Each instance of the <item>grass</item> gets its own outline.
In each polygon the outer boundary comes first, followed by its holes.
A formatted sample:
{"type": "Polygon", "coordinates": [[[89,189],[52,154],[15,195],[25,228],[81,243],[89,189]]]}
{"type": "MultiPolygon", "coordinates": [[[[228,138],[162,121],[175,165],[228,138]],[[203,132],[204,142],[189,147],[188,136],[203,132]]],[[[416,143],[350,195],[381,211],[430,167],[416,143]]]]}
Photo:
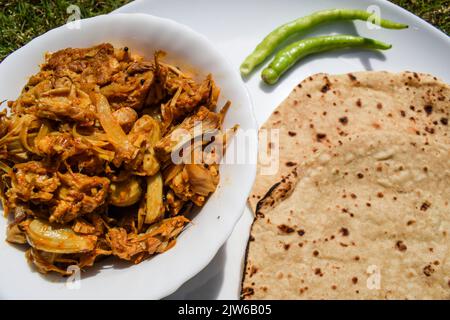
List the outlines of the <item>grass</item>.
{"type": "Polygon", "coordinates": [[[419,16],[433,25],[439,28],[447,34],[450,34],[450,0],[392,0],[390,1],[410,11],[419,16]]]}
{"type": "MultiPolygon", "coordinates": [[[[101,14],[107,13],[131,1],[131,0],[35,0],[28,1],[18,0],[0,1],[0,31],[2,35],[0,39],[0,62],[9,54],[18,48],[24,45],[35,37],[51,29],[66,23],[71,14],[66,11],[70,5],[76,5],[80,8],[81,14],[81,18],[86,18],[101,14]]],[[[450,33],[450,0],[393,0],[391,1],[405,8],[433,24],[448,34],[450,33]]]]}
{"type": "Polygon", "coordinates": [[[18,0],[0,1],[0,31],[2,35],[0,39],[0,62],[9,54],[18,48],[24,45],[35,37],[49,30],[66,23],[73,12],[67,13],[67,8],[71,5],[76,5],[80,8],[81,18],[85,18],[108,13],[117,8],[131,1],[132,0],[34,0],[28,1],[18,0]]]}

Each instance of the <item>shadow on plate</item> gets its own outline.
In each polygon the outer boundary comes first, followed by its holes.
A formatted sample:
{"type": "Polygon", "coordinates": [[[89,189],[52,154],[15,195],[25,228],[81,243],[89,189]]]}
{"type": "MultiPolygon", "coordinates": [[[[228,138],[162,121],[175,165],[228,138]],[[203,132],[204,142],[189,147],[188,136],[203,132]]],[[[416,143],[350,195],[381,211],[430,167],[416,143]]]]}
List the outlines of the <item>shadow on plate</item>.
{"type": "Polygon", "coordinates": [[[180,300],[189,299],[196,300],[217,299],[219,293],[223,283],[224,277],[224,269],[226,258],[226,254],[225,245],[223,245],[210,263],[201,271],[195,276],[182,285],[178,290],[164,299],[171,300],[180,300]]]}

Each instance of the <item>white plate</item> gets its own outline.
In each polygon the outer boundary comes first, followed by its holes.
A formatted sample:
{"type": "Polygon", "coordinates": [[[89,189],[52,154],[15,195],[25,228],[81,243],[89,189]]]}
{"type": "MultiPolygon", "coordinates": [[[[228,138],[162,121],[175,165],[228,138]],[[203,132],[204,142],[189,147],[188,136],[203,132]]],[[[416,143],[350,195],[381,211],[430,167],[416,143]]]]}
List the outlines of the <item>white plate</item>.
{"type": "MultiPolygon", "coordinates": [[[[56,276],[42,276],[29,267],[22,250],[5,242],[6,219],[0,218],[0,298],[65,299],[151,299],[164,297],[172,292],[207,265],[231,233],[243,210],[247,195],[254,180],[256,157],[256,149],[248,155],[248,164],[226,164],[221,166],[221,180],[218,188],[187,229],[181,234],[175,247],[168,251],[136,265],[124,263],[112,263],[111,258],[89,271],[81,274],[81,282],[67,286],[66,279],[56,276]]],[[[233,141],[237,141],[245,136],[249,144],[256,146],[256,127],[248,94],[236,70],[231,68],[218,50],[213,47],[207,39],[187,27],[169,20],[140,14],[119,14],[98,17],[81,21],[80,29],[69,29],[67,25],[51,31],[37,38],[5,59],[0,66],[0,100],[16,98],[30,75],[38,71],[45,52],[70,47],[85,47],[104,42],[110,42],[114,45],[124,46],[151,59],[155,50],[165,50],[168,54],[167,60],[197,71],[201,76],[211,72],[221,90],[220,106],[226,100],[232,100],[232,105],[225,119],[224,127],[229,128],[237,122],[241,127],[233,141]]],[[[246,153],[245,144],[235,144],[236,149],[241,155],[246,153]]]]}
{"type": "MultiPolygon", "coordinates": [[[[405,10],[387,1],[375,0],[323,0],[319,1],[297,0],[194,0],[190,1],[180,0],[165,1],[157,0],[138,0],[116,11],[119,12],[141,12],[170,18],[184,24],[205,35],[225,54],[236,70],[245,57],[265,35],[278,25],[318,10],[334,8],[350,8],[366,10],[371,6],[378,8],[382,18],[407,23],[410,27],[405,30],[369,29],[365,22],[340,22],[318,28],[308,35],[339,33],[359,34],[393,44],[393,48],[382,53],[349,50],[321,54],[304,60],[283,78],[277,86],[269,87],[262,85],[257,71],[246,83],[254,103],[255,115],[260,125],[264,122],[276,106],[285,98],[296,84],[309,75],[320,72],[337,74],[361,70],[382,70],[395,71],[410,70],[431,73],[450,83],[450,38],[424,21],[405,10]]],[[[242,263],[252,217],[251,213],[247,208],[226,245],[208,267],[174,294],[171,298],[213,298],[234,299],[238,298],[242,263]]]]}

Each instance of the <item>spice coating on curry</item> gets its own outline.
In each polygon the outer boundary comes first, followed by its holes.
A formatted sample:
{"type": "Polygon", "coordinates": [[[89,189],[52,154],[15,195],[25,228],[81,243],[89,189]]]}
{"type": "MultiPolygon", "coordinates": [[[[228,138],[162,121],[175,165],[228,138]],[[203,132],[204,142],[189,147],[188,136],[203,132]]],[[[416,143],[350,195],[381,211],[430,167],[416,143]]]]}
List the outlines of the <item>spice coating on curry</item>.
{"type": "Polygon", "coordinates": [[[68,276],[67,267],[74,264],[82,268],[92,266],[100,256],[113,256],[136,263],[173,247],[177,237],[189,221],[186,215],[195,207],[203,206],[209,195],[215,191],[219,181],[219,148],[223,150],[229,137],[237,127],[226,133],[221,128],[229,102],[218,112],[215,111],[220,91],[209,74],[202,82],[197,82],[178,68],[161,61],[165,53],[156,52],[153,60],[148,61],[126,48],[114,48],[111,44],[105,43],[89,48],[68,48],[47,55],[38,73],[30,78],[17,100],[8,102],[9,114],[5,110],[0,115],[0,151],[1,197],[5,215],[10,218],[7,233],[7,241],[28,246],[27,257],[42,274],[53,271],[68,276]],[[178,154],[182,160],[174,164],[173,154],[178,154]]]}

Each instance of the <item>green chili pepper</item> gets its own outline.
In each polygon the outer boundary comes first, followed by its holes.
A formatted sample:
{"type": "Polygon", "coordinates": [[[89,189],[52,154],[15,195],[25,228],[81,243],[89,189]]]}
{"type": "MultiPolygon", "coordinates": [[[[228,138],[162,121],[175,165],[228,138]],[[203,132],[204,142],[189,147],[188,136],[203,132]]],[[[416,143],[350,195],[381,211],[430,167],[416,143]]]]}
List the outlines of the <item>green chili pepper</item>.
{"type": "Polygon", "coordinates": [[[255,67],[261,63],[284,41],[293,34],[306,31],[321,24],[335,21],[346,20],[360,20],[369,21],[373,23],[379,21],[379,26],[390,29],[403,29],[408,27],[407,25],[387,20],[382,19],[373,13],[361,10],[341,9],[330,9],[316,12],[312,14],[295,20],[285,24],[277,28],[267,35],[257,46],[254,50],[244,61],[240,67],[240,71],[243,76],[247,76],[255,67]]]}
{"type": "Polygon", "coordinates": [[[330,36],[313,37],[301,40],[290,45],[280,50],[276,55],[271,63],[262,71],[262,79],[268,84],[273,84],[277,82],[280,76],[292,66],[300,59],[310,54],[332,50],[346,48],[356,48],[379,49],[383,50],[390,49],[392,46],[388,44],[372,39],[348,35],[334,35],[330,36]]]}

